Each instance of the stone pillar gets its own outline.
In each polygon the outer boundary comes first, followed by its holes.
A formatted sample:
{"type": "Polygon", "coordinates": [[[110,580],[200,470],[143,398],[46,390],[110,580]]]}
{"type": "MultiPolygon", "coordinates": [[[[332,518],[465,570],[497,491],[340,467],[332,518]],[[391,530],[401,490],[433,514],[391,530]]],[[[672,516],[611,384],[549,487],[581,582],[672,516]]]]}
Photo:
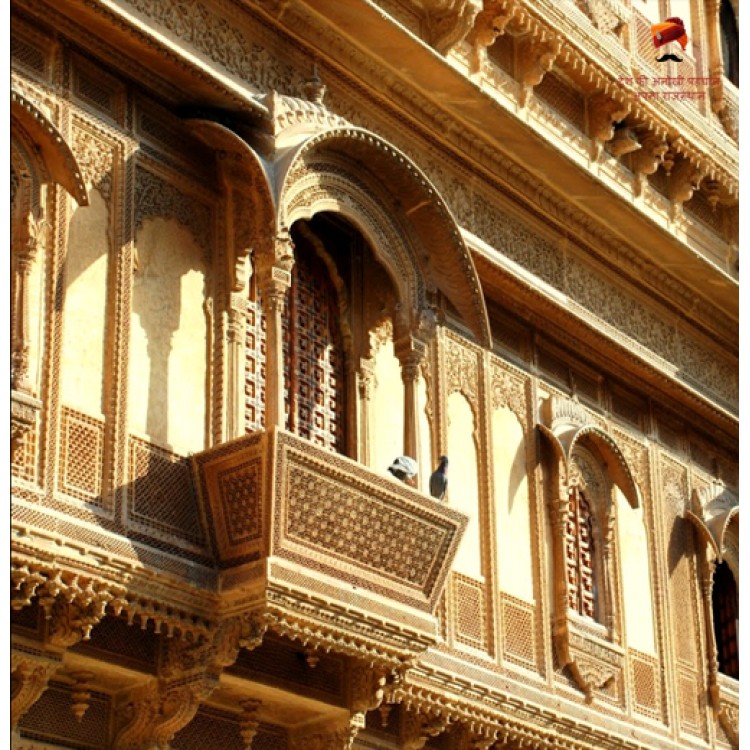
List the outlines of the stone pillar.
{"type": "Polygon", "coordinates": [[[420,372],[420,365],[425,356],[426,348],[424,343],[410,335],[394,342],[395,353],[400,362],[404,387],[404,441],[403,455],[416,459],[418,455],[419,438],[418,431],[418,401],[417,384],[420,372]]]}
{"type": "Polygon", "coordinates": [[[374,368],[374,361],[369,358],[360,358],[360,366],[357,374],[358,418],[358,442],[356,458],[359,462],[369,466],[371,457],[370,446],[371,437],[370,432],[370,402],[376,382],[374,368]]]}
{"type": "Polygon", "coordinates": [[[23,219],[12,249],[16,260],[13,279],[12,319],[13,323],[11,335],[11,388],[32,395],[32,386],[29,376],[29,311],[28,288],[31,269],[39,248],[43,246],[46,232],[46,224],[42,221],[36,221],[30,209],[23,219]]]}
{"type": "Polygon", "coordinates": [[[266,320],[266,425],[268,429],[274,426],[284,429],[285,425],[284,396],[283,323],[283,315],[287,292],[291,285],[291,270],[293,266],[293,247],[288,233],[283,233],[275,238],[274,258],[258,258],[258,286],[263,310],[266,320]]]}

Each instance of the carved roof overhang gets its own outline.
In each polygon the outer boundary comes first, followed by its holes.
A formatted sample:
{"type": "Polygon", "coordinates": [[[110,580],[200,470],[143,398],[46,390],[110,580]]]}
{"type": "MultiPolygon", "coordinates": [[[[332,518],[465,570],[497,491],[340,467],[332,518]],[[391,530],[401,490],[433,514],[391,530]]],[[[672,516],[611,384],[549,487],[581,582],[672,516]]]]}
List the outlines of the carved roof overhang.
{"type": "Polygon", "coordinates": [[[25,95],[12,86],[11,91],[11,131],[17,128],[22,130],[39,151],[40,169],[43,178],[62,185],[81,206],[88,206],[88,197],[81,170],[71,149],[59,131],[39,107],[25,95]]]}
{"type": "MultiPolygon", "coordinates": [[[[390,215],[416,238],[415,254],[418,274],[424,281],[426,287],[440,290],[454,306],[481,344],[488,346],[491,340],[489,325],[481,284],[472,258],[454,218],[437,189],[408,156],[374,133],[355,127],[337,127],[312,136],[283,158],[276,171],[277,198],[280,208],[280,225],[289,226],[298,218],[308,218],[317,208],[308,204],[293,209],[288,206],[287,194],[297,189],[296,181],[305,170],[313,172],[328,162],[361,186],[364,195],[370,191],[389,209],[390,215]]],[[[347,217],[363,231],[362,217],[350,211],[347,217]]],[[[338,210],[347,215],[347,206],[341,205],[338,210]]],[[[375,254],[384,250],[375,246],[375,254]]],[[[403,280],[395,278],[398,287],[403,280]]]]}
{"type": "Polygon", "coordinates": [[[675,373],[662,370],[619,341],[613,340],[597,326],[594,320],[584,320],[561,302],[568,300],[556,290],[541,288],[528,273],[521,275],[490,261],[484,252],[475,250],[475,259],[488,294],[539,331],[576,351],[590,363],[599,367],[606,373],[627,373],[629,378],[639,383],[644,393],[658,400],[676,404],[675,408],[687,408],[699,419],[715,428],[712,434],[727,450],[736,451],[739,426],[737,408],[717,400],[675,377],[675,373]]]}
{"type": "Polygon", "coordinates": [[[626,458],[614,439],[591,421],[583,407],[576,400],[563,398],[553,395],[548,398],[544,406],[544,414],[547,424],[541,423],[537,425],[539,430],[548,440],[564,472],[563,480],[567,483],[575,446],[585,439],[595,444],[605,461],[610,478],[620,489],[632,507],[637,509],[640,505],[638,487],[628,465],[626,458]]]}
{"type": "Polygon", "coordinates": [[[707,487],[692,491],[690,507],[685,510],[684,515],[695,527],[702,542],[710,551],[715,559],[720,562],[724,559],[726,551],[727,532],[733,519],[739,518],[739,500],[736,494],[724,487],[707,487]]]}

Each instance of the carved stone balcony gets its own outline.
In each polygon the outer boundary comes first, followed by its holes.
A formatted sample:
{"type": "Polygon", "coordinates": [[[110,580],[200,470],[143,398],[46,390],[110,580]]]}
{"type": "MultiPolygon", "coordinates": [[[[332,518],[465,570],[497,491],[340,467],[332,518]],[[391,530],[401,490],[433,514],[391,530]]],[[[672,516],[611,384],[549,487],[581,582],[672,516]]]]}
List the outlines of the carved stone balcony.
{"type": "Polygon", "coordinates": [[[376,473],[345,457],[331,453],[284,431],[275,429],[246,436],[193,456],[203,518],[219,573],[223,602],[231,613],[256,615],[276,631],[317,647],[371,654],[373,658],[391,662],[408,660],[434,642],[436,631],[435,607],[467,522],[466,517],[403,484],[376,473]]]}

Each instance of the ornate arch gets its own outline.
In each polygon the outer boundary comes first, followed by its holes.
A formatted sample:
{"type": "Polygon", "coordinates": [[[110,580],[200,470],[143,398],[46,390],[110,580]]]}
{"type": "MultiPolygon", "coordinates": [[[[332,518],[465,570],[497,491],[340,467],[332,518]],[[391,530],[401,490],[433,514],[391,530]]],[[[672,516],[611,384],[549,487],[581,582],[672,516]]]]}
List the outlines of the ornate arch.
{"type": "Polygon", "coordinates": [[[547,439],[561,467],[561,479],[566,485],[570,483],[573,454],[577,446],[582,443],[589,443],[594,445],[606,464],[609,477],[620,489],[633,509],[640,507],[640,497],[638,488],[626,458],[614,439],[591,421],[583,408],[575,401],[553,396],[546,403],[547,417],[547,424],[539,423],[538,428],[547,439]]]}
{"type": "Polygon", "coordinates": [[[22,142],[33,143],[38,157],[35,165],[39,182],[53,182],[62,185],[81,206],[88,206],[88,197],[80,167],[71,149],[55,126],[36,104],[19,91],[11,87],[11,134],[21,139],[22,142]]]}
{"type": "Polygon", "coordinates": [[[619,487],[632,507],[639,508],[639,492],[623,453],[613,439],[593,422],[577,400],[552,395],[543,406],[543,420],[537,427],[552,449],[551,476],[552,480],[549,495],[550,517],[553,529],[553,553],[555,577],[554,624],[554,640],[559,662],[566,668],[585,695],[587,702],[593,700],[595,690],[608,690],[610,685],[620,680],[624,667],[624,648],[620,645],[621,629],[621,604],[616,581],[615,514],[612,502],[612,484],[619,487]],[[595,543],[592,561],[598,571],[599,601],[590,608],[598,613],[592,623],[589,612],[575,612],[571,607],[568,582],[568,542],[577,538],[579,528],[571,520],[579,517],[577,507],[582,492],[591,506],[595,543]]]}
{"type": "Polygon", "coordinates": [[[230,129],[214,121],[195,118],[187,121],[191,132],[207,145],[215,150],[227,199],[226,221],[230,251],[227,257],[229,285],[232,291],[240,291],[244,286],[243,270],[245,260],[250,253],[267,256],[274,252],[275,222],[276,211],[270,177],[264,163],[258,155],[243,139],[230,129]]]}
{"type": "Polygon", "coordinates": [[[739,502],[737,496],[726,488],[707,487],[699,490],[693,490],[690,507],[685,511],[684,516],[694,525],[700,539],[707,551],[709,559],[721,563],[726,559],[737,579],[739,571],[738,564],[732,549],[728,549],[727,542],[732,535],[727,533],[734,518],[739,519],[739,502]]]}
{"type": "Polygon", "coordinates": [[[339,126],[311,136],[284,157],[278,164],[276,176],[279,230],[289,227],[298,219],[307,219],[324,210],[341,213],[361,231],[371,244],[376,255],[389,272],[399,293],[407,324],[413,332],[430,324],[430,295],[438,289],[454,306],[482,345],[488,346],[491,339],[484,298],[474,264],[453,217],[435,187],[407,156],[373,133],[359,128],[339,126]]]}

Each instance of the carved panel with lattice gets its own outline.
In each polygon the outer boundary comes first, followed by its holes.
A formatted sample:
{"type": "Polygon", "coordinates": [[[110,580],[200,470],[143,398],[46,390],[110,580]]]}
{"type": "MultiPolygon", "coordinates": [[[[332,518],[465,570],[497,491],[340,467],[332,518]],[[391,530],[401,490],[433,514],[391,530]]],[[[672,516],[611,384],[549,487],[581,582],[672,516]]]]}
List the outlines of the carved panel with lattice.
{"type": "Polygon", "coordinates": [[[188,460],[140,439],[131,437],[129,455],[130,479],[130,491],[129,518],[157,532],[164,532],[194,543],[202,543],[202,536],[197,505],[188,460]]]}
{"type": "Polygon", "coordinates": [[[503,630],[503,655],[504,659],[524,667],[536,670],[538,666],[537,659],[537,630],[535,626],[535,614],[533,605],[503,593],[501,602],[503,630]]]}
{"type": "Polygon", "coordinates": [[[635,712],[659,721],[663,720],[661,700],[661,674],[658,663],[655,657],[630,650],[629,654],[631,689],[633,700],[633,707],[635,712]]]}
{"type": "Polygon", "coordinates": [[[697,674],[688,670],[680,669],[676,686],[679,711],[680,728],[683,732],[695,735],[701,735],[701,720],[698,690],[699,682],[697,674]]]}
{"type": "Polygon", "coordinates": [[[66,494],[85,501],[97,503],[101,503],[101,471],[103,463],[104,425],[102,421],[68,408],[63,408],[61,417],[60,438],[59,487],[66,494]]]}
{"type": "Polygon", "coordinates": [[[486,606],[485,601],[485,587],[483,583],[458,573],[452,573],[454,635],[456,642],[486,651],[488,647],[486,606]]]}

